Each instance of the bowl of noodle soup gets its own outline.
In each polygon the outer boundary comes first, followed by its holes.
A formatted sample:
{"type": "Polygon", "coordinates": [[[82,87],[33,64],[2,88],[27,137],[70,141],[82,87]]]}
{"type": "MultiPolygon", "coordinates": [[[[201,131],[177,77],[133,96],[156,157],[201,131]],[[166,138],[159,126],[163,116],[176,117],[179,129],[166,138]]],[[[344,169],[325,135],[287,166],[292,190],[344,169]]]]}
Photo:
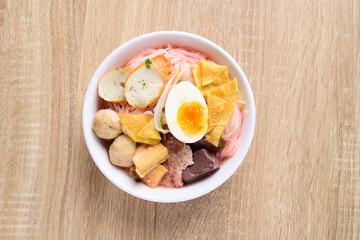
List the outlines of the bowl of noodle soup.
{"type": "MultiPolygon", "coordinates": [[[[231,177],[238,168],[244,159],[248,151],[252,141],[255,127],[255,103],[250,85],[244,73],[236,61],[223,49],[214,43],[202,37],[189,33],[174,31],[163,31],[150,33],[137,37],[126,42],[110,53],[100,65],[91,79],[86,92],[83,106],[82,121],[84,136],[90,155],[99,169],[111,182],[124,191],[136,197],[147,200],[157,202],[178,202],[190,200],[205,195],[218,187],[231,177]],[[99,99],[97,91],[97,87],[98,79],[104,74],[120,66],[132,65],[136,65],[136,57],[143,51],[149,49],[161,49],[172,48],[176,46],[184,49],[191,49],[197,52],[205,54],[208,59],[220,64],[228,67],[229,76],[237,78],[238,88],[241,90],[246,103],[246,111],[242,112],[238,109],[237,115],[241,117],[241,121],[229,121],[229,129],[236,129],[236,136],[229,136],[232,134],[224,131],[224,135],[228,134],[229,138],[234,139],[233,148],[229,148],[222,158],[227,159],[222,164],[219,170],[210,176],[206,178],[180,188],[171,188],[159,187],[152,189],[143,184],[138,184],[117,168],[110,163],[107,149],[92,130],[92,123],[94,115],[99,109],[99,99]]],[[[181,71],[181,66],[174,66],[172,71],[181,71]]],[[[185,72],[184,76],[191,74],[185,72]]],[[[172,57],[176,58],[176,54],[172,57]]]]}

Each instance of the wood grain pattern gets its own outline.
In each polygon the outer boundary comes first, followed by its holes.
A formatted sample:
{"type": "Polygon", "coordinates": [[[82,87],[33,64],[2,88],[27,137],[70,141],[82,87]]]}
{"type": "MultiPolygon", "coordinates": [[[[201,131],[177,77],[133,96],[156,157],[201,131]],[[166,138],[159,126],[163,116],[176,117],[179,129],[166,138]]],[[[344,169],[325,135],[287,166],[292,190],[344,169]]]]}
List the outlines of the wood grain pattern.
{"type": "Polygon", "coordinates": [[[0,92],[1,105],[0,146],[0,239],[360,239],[360,1],[311,0],[289,1],[212,0],[166,1],[103,1],[87,0],[80,1],[0,0],[0,92]],[[243,163],[230,180],[210,194],[189,202],[173,204],[158,204],[137,199],[119,190],[106,179],[97,168],[89,155],[82,135],[81,112],[84,93],[92,75],[103,59],[120,44],[138,35],[158,30],[179,30],[198,34],[220,45],[234,57],[246,73],[254,93],[257,110],[256,130],[251,148],[243,163]]]}

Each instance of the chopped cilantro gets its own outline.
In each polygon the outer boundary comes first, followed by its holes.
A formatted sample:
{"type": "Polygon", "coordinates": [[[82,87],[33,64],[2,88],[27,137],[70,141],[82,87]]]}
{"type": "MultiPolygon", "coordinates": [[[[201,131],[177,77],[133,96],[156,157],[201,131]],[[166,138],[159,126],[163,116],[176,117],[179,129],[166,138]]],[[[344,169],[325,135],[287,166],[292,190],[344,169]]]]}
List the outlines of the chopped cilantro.
{"type": "Polygon", "coordinates": [[[163,128],[162,122],[160,118],[160,128],[163,128]]]}
{"type": "Polygon", "coordinates": [[[130,91],[132,91],[133,87],[134,86],[131,86],[130,91]]]}
{"type": "Polygon", "coordinates": [[[222,139],[221,142],[222,147],[224,148],[226,145],[225,141],[222,139]]]}
{"type": "Polygon", "coordinates": [[[152,64],[151,60],[149,58],[145,60],[146,67],[149,69],[150,68],[150,64],[152,64]]]}
{"type": "Polygon", "coordinates": [[[135,179],[135,182],[141,182],[143,180],[139,179],[135,179]]]}
{"type": "Polygon", "coordinates": [[[192,77],[194,77],[193,71],[192,73],[192,77]]]}

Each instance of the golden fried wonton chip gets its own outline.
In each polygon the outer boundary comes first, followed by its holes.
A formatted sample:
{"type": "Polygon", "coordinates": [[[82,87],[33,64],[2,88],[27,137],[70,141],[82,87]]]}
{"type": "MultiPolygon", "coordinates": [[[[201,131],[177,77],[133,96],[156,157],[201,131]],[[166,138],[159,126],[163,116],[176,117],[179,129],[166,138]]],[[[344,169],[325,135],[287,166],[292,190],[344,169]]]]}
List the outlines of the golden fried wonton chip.
{"type": "Polygon", "coordinates": [[[137,136],[142,138],[146,138],[157,139],[161,140],[159,133],[154,126],[154,120],[152,117],[151,119],[147,124],[147,125],[142,128],[138,133],[137,131],[137,136]]]}
{"type": "Polygon", "coordinates": [[[205,98],[207,97],[207,93],[218,86],[228,82],[229,81],[228,77],[228,73],[227,66],[219,65],[214,63],[208,62],[204,60],[200,60],[198,64],[195,67],[193,71],[194,81],[195,79],[195,84],[197,87],[201,92],[205,98]]]}
{"type": "Polygon", "coordinates": [[[223,99],[216,96],[212,95],[209,93],[207,98],[208,114],[208,128],[206,133],[210,132],[217,124],[218,121],[225,107],[226,103],[227,102],[223,99]]]}
{"type": "Polygon", "coordinates": [[[224,85],[220,85],[222,86],[219,86],[213,89],[208,91],[208,95],[211,95],[225,100],[225,89],[224,85]]]}
{"type": "Polygon", "coordinates": [[[208,133],[205,135],[205,139],[207,140],[215,146],[218,146],[219,140],[235,109],[235,105],[237,96],[237,80],[234,78],[232,81],[222,85],[225,89],[225,102],[226,102],[224,110],[223,110],[219,119],[216,126],[208,133]]]}
{"type": "Polygon", "coordinates": [[[135,142],[145,143],[147,144],[154,145],[160,142],[161,138],[158,132],[155,128],[153,120],[153,116],[145,115],[128,114],[124,113],[119,113],[120,121],[122,125],[126,131],[135,142]],[[143,132],[144,136],[141,135],[141,132],[143,132]],[[148,124],[151,123],[153,124],[148,124]]]}
{"type": "Polygon", "coordinates": [[[201,81],[202,85],[207,85],[211,83],[215,85],[219,85],[223,83],[225,83],[229,81],[228,77],[228,73],[227,66],[215,64],[216,63],[209,62],[202,60],[199,62],[201,65],[202,73],[202,77],[201,81]]]}

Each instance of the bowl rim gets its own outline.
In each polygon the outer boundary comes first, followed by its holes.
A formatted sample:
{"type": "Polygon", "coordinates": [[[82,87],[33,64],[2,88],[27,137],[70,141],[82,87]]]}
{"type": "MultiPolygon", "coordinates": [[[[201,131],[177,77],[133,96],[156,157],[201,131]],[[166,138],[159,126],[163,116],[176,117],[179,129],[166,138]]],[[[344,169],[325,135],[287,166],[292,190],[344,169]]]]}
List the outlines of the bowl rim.
{"type": "Polygon", "coordinates": [[[253,139],[256,119],[256,112],[255,103],[252,90],[249,82],[240,65],[235,61],[231,55],[218,45],[211,41],[203,37],[191,33],[179,31],[158,31],[144,34],[131,39],[120,45],[109,54],[101,63],[97,68],[90,81],[88,84],[83,103],[82,116],[82,125],[85,142],[92,159],[100,170],[105,176],[108,179],[116,186],[127,193],[135,197],[149,201],[156,202],[170,203],[175,202],[182,202],[198,198],[211,192],[220,186],[232,176],[242,163],[248,152],[253,139]],[[182,196],[180,199],[160,199],[152,196],[148,196],[133,190],[118,182],[112,175],[107,172],[100,162],[96,159],[94,151],[89,146],[90,136],[88,136],[85,126],[85,122],[89,120],[84,117],[86,110],[85,104],[92,95],[89,89],[92,81],[95,81],[93,77],[98,76],[102,66],[105,65],[121,50],[139,41],[152,37],[166,36],[168,35],[174,35],[183,36],[191,38],[195,38],[219,52],[225,57],[238,72],[242,81],[243,86],[242,90],[247,92],[249,98],[247,101],[247,105],[253,107],[251,112],[253,121],[250,121],[248,131],[249,131],[247,144],[242,144],[241,146],[244,150],[243,158],[238,161],[231,171],[228,171],[226,177],[222,177],[219,181],[207,188],[189,195],[182,196]]]}

